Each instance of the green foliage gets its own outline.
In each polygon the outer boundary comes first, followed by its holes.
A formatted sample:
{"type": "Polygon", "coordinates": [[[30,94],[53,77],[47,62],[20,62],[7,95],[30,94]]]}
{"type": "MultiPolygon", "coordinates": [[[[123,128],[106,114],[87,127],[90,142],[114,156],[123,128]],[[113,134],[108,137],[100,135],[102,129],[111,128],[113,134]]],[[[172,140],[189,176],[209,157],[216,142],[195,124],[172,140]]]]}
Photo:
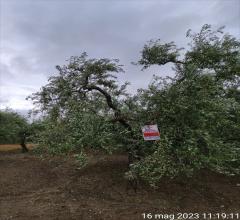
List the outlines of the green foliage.
{"type": "Polygon", "coordinates": [[[27,132],[29,126],[26,119],[22,116],[17,113],[10,110],[6,110],[6,111],[1,110],[0,113],[0,144],[19,144],[20,142],[20,133],[23,132],[27,132]]]}
{"type": "Polygon", "coordinates": [[[171,152],[169,145],[169,141],[164,137],[165,138],[162,138],[160,142],[156,143],[155,144],[157,148],[156,149],[153,153],[147,156],[142,160],[136,163],[131,166],[131,170],[144,180],[150,184],[151,186],[155,187],[156,185],[163,176],[167,176],[172,178],[176,176],[179,172],[180,168],[175,160],[175,159],[171,152]]]}
{"type": "Polygon", "coordinates": [[[176,59],[180,56],[180,53],[179,52],[183,49],[181,48],[177,48],[174,42],[167,43],[165,44],[161,44],[161,40],[160,39],[156,40],[157,41],[152,40],[147,44],[144,47],[142,51],[142,56],[138,63],[143,66],[144,69],[148,68],[149,66],[154,64],[163,65],[169,62],[181,62],[176,59]]]}
{"type": "MultiPolygon", "coordinates": [[[[168,176],[172,177],[176,174],[190,174],[194,171],[203,168],[209,168],[223,173],[232,174],[240,173],[240,156],[239,152],[240,148],[240,105],[238,97],[240,85],[239,81],[240,71],[240,46],[239,41],[229,35],[225,35],[220,39],[221,31],[212,31],[210,25],[205,25],[199,34],[187,35],[192,37],[191,49],[185,53],[185,59],[181,61],[168,60],[175,65],[176,77],[163,79],[159,77],[155,77],[155,79],[147,90],[139,90],[138,96],[141,102],[140,106],[146,110],[141,112],[142,117],[157,123],[161,129],[161,140],[159,145],[154,153],[147,156],[135,166],[140,176],[147,180],[152,184],[156,183],[162,176],[168,176]]],[[[158,56],[165,56],[165,53],[161,54],[155,53],[153,60],[149,55],[149,62],[145,60],[145,66],[153,64],[160,64],[158,56]]],[[[145,46],[143,56],[147,51],[151,51],[152,43],[149,49],[145,46]]]]}
{"type": "Polygon", "coordinates": [[[88,59],[85,52],[79,57],[71,57],[68,65],[58,66],[59,75],[50,78],[48,84],[42,88],[40,92],[34,94],[30,97],[34,102],[46,116],[44,120],[45,129],[39,136],[37,141],[42,146],[47,146],[49,152],[54,153],[62,153],[72,151],[82,151],[83,148],[101,148],[110,153],[117,148],[124,145],[120,141],[119,133],[125,133],[125,129],[114,122],[121,122],[126,127],[130,128],[125,119],[123,119],[121,111],[123,101],[123,97],[128,97],[125,90],[128,83],[118,86],[114,73],[122,72],[123,71],[117,60],[101,59],[88,59]]]}
{"type": "Polygon", "coordinates": [[[118,125],[114,124],[103,116],[94,114],[91,111],[91,107],[87,108],[88,104],[84,103],[74,106],[72,105],[71,107],[63,118],[57,118],[54,121],[52,117],[46,117],[42,122],[43,129],[38,131],[37,135],[34,138],[35,142],[39,143],[42,149],[46,151],[51,154],[61,154],[71,152],[82,152],[83,149],[91,148],[96,149],[103,149],[109,153],[119,148],[119,146],[123,147],[120,140],[119,133],[123,131],[118,125]]]}
{"type": "Polygon", "coordinates": [[[51,122],[47,121],[43,124],[45,125],[45,129],[38,135],[38,139],[35,139],[39,145],[43,148],[43,152],[47,152],[53,155],[58,154],[63,154],[68,152],[72,150],[72,146],[70,144],[71,139],[70,141],[71,136],[69,136],[69,132],[65,126],[63,122],[55,124],[51,122]]]}
{"type": "Polygon", "coordinates": [[[87,155],[82,152],[80,152],[80,153],[75,155],[75,157],[77,161],[81,168],[82,167],[83,167],[87,165],[87,155]]]}
{"type": "Polygon", "coordinates": [[[78,57],[72,57],[67,65],[57,67],[59,74],[49,79],[49,83],[31,97],[34,102],[46,116],[42,122],[43,128],[38,134],[38,141],[50,153],[80,152],[78,157],[80,162],[84,161],[83,148],[101,148],[109,152],[120,149],[132,154],[140,160],[131,165],[131,169],[126,175],[130,178],[137,175],[154,186],[163,176],[174,177],[178,175],[191,175],[194,171],[205,168],[228,174],[235,174],[240,173],[240,89],[240,41],[227,34],[223,35],[223,28],[213,31],[210,25],[204,25],[198,34],[187,31],[187,36],[191,39],[188,50],[178,49],[174,42],[162,44],[160,40],[152,41],[145,45],[141,53],[141,57],[138,63],[145,69],[154,64],[161,65],[172,63],[176,74],[173,78],[163,78],[155,76],[148,89],[139,89],[137,95],[132,96],[126,93],[127,83],[119,87],[115,74],[123,71],[117,60],[101,59],[88,59],[85,53],[78,57]],[[157,123],[161,131],[161,140],[157,142],[144,142],[141,133],[141,126],[147,123],[157,123]]]}
{"type": "Polygon", "coordinates": [[[196,34],[192,34],[190,29],[187,33],[187,37],[193,38],[190,44],[191,50],[187,52],[185,56],[185,60],[189,63],[193,63],[197,64],[198,68],[204,69],[205,68],[211,69],[215,72],[216,79],[221,79],[235,81],[240,75],[240,58],[239,51],[240,43],[237,39],[233,37],[228,34],[226,34],[220,37],[223,33],[223,28],[225,27],[220,27],[218,30],[214,31],[211,28],[211,26],[206,24],[202,28],[200,32],[196,34]]]}

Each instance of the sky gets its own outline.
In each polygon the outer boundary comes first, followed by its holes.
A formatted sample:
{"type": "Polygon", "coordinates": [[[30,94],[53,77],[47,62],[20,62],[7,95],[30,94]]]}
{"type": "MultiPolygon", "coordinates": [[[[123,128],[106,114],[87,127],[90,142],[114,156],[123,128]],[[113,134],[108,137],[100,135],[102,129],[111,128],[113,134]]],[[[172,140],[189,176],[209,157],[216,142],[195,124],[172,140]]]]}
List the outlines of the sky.
{"type": "Polygon", "coordinates": [[[170,64],[163,67],[155,66],[141,72],[141,67],[130,64],[140,59],[140,52],[146,42],[152,39],[160,39],[164,42],[175,41],[179,47],[186,47],[189,41],[186,37],[186,30],[191,29],[197,33],[206,22],[216,28],[225,25],[225,31],[240,39],[240,0],[120,0],[116,1],[108,0],[0,0],[0,110],[8,107],[23,112],[32,108],[32,103],[24,99],[29,95],[37,91],[47,83],[47,79],[56,72],[55,66],[66,64],[66,60],[71,56],[79,55],[83,52],[87,52],[90,58],[110,58],[119,59],[124,66],[125,73],[119,74],[119,82],[129,81],[131,85],[128,89],[132,94],[139,88],[146,88],[154,74],[161,76],[174,75],[170,64]]]}

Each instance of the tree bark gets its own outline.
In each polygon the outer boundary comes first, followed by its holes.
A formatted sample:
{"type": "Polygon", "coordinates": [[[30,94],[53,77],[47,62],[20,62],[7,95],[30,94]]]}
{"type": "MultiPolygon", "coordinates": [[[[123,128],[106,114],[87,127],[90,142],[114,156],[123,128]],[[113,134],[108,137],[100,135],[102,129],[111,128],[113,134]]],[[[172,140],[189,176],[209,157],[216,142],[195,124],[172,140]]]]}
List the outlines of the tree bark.
{"type": "Polygon", "coordinates": [[[29,151],[26,145],[26,135],[24,132],[21,136],[21,144],[20,144],[22,148],[22,153],[25,153],[29,151]]]}
{"type": "MultiPolygon", "coordinates": [[[[109,107],[110,108],[114,111],[114,115],[115,117],[114,121],[118,121],[121,124],[129,131],[131,136],[133,140],[135,139],[134,134],[132,127],[123,116],[120,109],[113,103],[111,95],[107,92],[101,88],[97,86],[93,85],[88,85],[88,77],[86,77],[86,83],[84,87],[84,89],[86,89],[89,91],[96,90],[102,94],[106,99],[106,101],[109,107]]],[[[128,153],[128,165],[130,168],[130,164],[134,162],[135,156],[133,152],[133,149],[129,148],[128,153]]],[[[130,144],[134,144],[136,142],[134,141],[130,144]]],[[[137,147],[134,148],[137,149],[137,147]]]]}

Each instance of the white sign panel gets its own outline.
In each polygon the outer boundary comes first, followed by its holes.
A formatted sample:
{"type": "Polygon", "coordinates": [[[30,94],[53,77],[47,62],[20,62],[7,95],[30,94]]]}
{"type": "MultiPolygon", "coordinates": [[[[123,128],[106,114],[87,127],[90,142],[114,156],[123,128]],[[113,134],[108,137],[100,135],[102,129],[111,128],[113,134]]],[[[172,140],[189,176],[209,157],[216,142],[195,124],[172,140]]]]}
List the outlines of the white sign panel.
{"type": "Polygon", "coordinates": [[[142,127],[142,129],[144,140],[159,140],[160,138],[160,133],[158,129],[158,127],[155,123],[154,125],[146,125],[142,127]]]}

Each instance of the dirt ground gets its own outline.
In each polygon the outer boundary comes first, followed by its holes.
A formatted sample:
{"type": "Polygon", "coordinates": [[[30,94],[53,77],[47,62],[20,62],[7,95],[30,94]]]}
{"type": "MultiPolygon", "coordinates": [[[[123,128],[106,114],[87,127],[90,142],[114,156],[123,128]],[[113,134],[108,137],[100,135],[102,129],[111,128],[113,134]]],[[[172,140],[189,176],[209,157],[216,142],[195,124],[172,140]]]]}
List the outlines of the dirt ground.
{"type": "MultiPolygon", "coordinates": [[[[146,214],[151,213],[153,219],[171,219],[169,218],[162,218],[154,214],[171,214],[180,212],[191,213],[237,213],[240,209],[240,176],[228,177],[210,172],[202,171],[192,178],[179,180],[171,180],[163,179],[159,186],[159,188],[155,190],[141,184],[137,192],[131,189],[127,189],[128,182],[123,178],[124,173],[127,169],[127,159],[125,155],[109,155],[97,154],[90,156],[89,163],[85,168],[79,168],[75,161],[70,157],[66,157],[42,158],[31,153],[24,154],[20,153],[20,149],[16,147],[10,151],[6,151],[6,147],[0,147],[0,220],[8,220],[12,219],[23,220],[33,220],[37,219],[46,220],[86,220],[90,219],[95,220],[124,220],[147,219],[146,214]]],[[[201,216],[197,219],[208,219],[201,216]]],[[[177,216],[176,214],[175,219],[182,219],[177,216]]]]}

